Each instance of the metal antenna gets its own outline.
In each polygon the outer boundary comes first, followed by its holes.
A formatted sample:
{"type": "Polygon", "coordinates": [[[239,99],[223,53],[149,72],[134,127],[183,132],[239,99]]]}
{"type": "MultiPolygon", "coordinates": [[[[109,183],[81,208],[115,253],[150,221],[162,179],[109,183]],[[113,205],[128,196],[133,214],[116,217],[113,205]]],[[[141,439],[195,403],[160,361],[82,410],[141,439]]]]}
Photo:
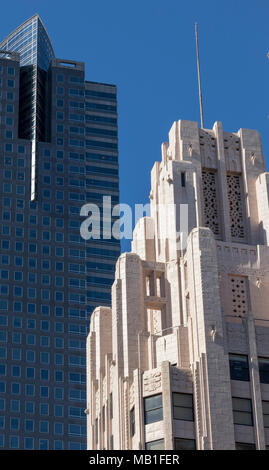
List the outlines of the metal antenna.
{"type": "Polygon", "coordinates": [[[199,94],[200,110],[201,126],[202,130],[204,127],[203,108],[202,94],[201,83],[200,68],[199,51],[198,36],[198,32],[197,23],[195,23],[195,27],[196,43],[197,61],[198,80],[199,88],[199,94]]]}

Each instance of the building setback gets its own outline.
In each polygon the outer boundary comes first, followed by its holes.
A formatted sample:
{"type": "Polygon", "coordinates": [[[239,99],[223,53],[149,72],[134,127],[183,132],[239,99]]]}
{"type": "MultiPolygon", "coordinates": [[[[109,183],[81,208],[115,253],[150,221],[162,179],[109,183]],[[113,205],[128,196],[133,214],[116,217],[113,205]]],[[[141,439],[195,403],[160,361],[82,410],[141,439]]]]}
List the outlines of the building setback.
{"type": "Polygon", "coordinates": [[[132,252],[123,254],[118,259],[112,293],[112,308],[100,307],[93,312],[87,344],[87,449],[225,449],[269,449],[269,185],[269,176],[266,172],[260,137],[258,131],[241,129],[236,133],[224,132],[221,123],[216,122],[212,130],[199,129],[197,123],[183,120],[173,124],[169,134],[169,142],[162,145],[162,161],[155,163],[151,176],[151,217],[141,218],[134,231],[132,252]],[[185,245],[183,235],[177,236],[184,226],[182,216],[188,204],[188,236],[185,245]],[[158,211],[158,205],[163,205],[166,209],[158,211]],[[168,207],[175,204],[174,214],[168,207]]]}
{"type": "Polygon", "coordinates": [[[86,336],[90,313],[100,302],[110,305],[110,287],[114,278],[115,263],[120,253],[119,240],[83,240],[80,235],[80,208],[87,202],[101,206],[103,195],[111,196],[113,206],[119,202],[117,123],[117,105],[116,86],[86,81],[83,62],[57,59],[45,28],[39,16],[35,15],[9,35],[0,45],[0,202],[1,206],[0,257],[0,447],[26,449],[84,449],[86,445],[86,418],[84,413],[86,400],[86,336]]]}

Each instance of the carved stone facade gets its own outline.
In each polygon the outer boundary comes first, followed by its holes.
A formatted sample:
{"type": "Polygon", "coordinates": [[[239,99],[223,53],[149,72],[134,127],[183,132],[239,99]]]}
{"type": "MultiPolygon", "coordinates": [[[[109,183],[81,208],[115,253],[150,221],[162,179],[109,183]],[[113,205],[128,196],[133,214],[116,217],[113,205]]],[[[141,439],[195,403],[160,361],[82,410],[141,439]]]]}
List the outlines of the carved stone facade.
{"type": "Polygon", "coordinates": [[[89,449],[216,449],[269,448],[269,428],[265,410],[269,407],[269,177],[266,173],[260,137],[257,131],[241,129],[236,133],[223,133],[221,122],[216,122],[212,130],[199,129],[197,123],[186,121],[174,122],[169,135],[169,142],[162,144],[162,161],[155,163],[151,176],[151,216],[140,219],[134,231],[131,253],[122,254],[118,259],[112,293],[112,308],[100,307],[93,312],[87,346],[87,424],[89,449]],[[181,204],[188,205],[188,229],[186,244],[182,235],[181,204]],[[242,417],[235,407],[251,410],[242,417]],[[164,211],[159,210],[159,205],[166,207],[164,211]],[[176,209],[172,213],[169,209],[171,205],[176,209]]]}

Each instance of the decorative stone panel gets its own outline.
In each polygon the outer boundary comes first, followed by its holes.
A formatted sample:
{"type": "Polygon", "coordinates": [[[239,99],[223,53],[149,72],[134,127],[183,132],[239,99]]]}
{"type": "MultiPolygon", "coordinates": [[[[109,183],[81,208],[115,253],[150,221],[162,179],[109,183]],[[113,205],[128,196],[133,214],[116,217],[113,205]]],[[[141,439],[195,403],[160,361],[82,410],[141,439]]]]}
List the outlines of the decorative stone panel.
{"type": "Polygon", "coordinates": [[[240,139],[238,135],[234,134],[224,133],[224,150],[226,166],[227,171],[232,172],[240,172],[242,171],[241,166],[241,158],[240,139]]]}
{"type": "Polygon", "coordinates": [[[205,168],[202,172],[203,195],[204,197],[204,225],[212,230],[212,231],[216,236],[220,236],[220,229],[218,203],[217,193],[216,176],[216,172],[213,170],[205,170],[205,168]]]}
{"type": "Polygon", "coordinates": [[[134,406],[135,400],[135,396],[134,385],[133,383],[130,387],[129,392],[129,397],[130,409],[134,406]]]}
{"type": "Polygon", "coordinates": [[[247,283],[247,279],[242,276],[231,276],[229,280],[230,282],[230,286],[232,306],[232,310],[231,315],[243,317],[248,313],[248,302],[247,283]]]}
{"type": "Polygon", "coordinates": [[[161,371],[158,369],[156,369],[149,373],[149,372],[144,373],[143,388],[143,394],[145,395],[150,394],[161,391],[162,384],[161,375],[161,371]]]}
{"type": "Polygon", "coordinates": [[[212,168],[216,169],[217,155],[216,149],[217,151],[216,139],[214,133],[200,129],[200,144],[201,162],[202,166],[208,168],[212,168]]]}
{"type": "Polygon", "coordinates": [[[227,188],[229,205],[230,213],[230,218],[231,236],[236,239],[245,239],[245,228],[243,212],[243,207],[241,187],[241,175],[231,174],[227,174],[227,188]]]}
{"type": "Polygon", "coordinates": [[[148,331],[153,334],[158,335],[160,335],[162,330],[162,311],[159,309],[147,309],[148,323],[148,331]]]}

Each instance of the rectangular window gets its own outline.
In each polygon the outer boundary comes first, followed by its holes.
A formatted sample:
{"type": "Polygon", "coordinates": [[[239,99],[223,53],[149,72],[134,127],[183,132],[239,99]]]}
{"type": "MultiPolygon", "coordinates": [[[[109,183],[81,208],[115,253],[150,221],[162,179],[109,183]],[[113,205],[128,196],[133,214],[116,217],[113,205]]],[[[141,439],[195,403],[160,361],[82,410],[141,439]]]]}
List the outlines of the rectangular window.
{"type": "Polygon", "coordinates": [[[262,401],[263,417],[264,422],[264,426],[265,428],[269,428],[269,401],[262,401]]]}
{"type": "Polygon", "coordinates": [[[151,397],[144,398],[144,414],[145,424],[148,424],[156,422],[163,420],[163,411],[162,398],[162,394],[158,394],[160,395],[151,396],[151,397]]]}
{"type": "Polygon", "coordinates": [[[98,418],[96,418],[95,423],[95,442],[97,446],[98,443],[98,418]]]}
{"type": "Polygon", "coordinates": [[[135,408],[133,407],[130,412],[130,434],[132,438],[135,434],[135,408]]]}
{"type": "Polygon", "coordinates": [[[185,172],[181,172],[181,185],[182,187],[186,187],[186,176],[185,172]]]}
{"type": "Polygon", "coordinates": [[[233,410],[234,424],[250,426],[253,426],[252,405],[250,399],[240,398],[234,397],[232,398],[233,406],[233,410]]]}
{"type": "Polygon", "coordinates": [[[159,440],[148,442],[145,444],[145,449],[148,450],[152,451],[159,450],[164,450],[164,439],[161,439],[159,440]]]}
{"type": "Polygon", "coordinates": [[[230,372],[231,381],[232,380],[249,381],[250,379],[249,374],[249,370],[248,357],[245,355],[241,355],[229,354],[230,372]]]}
{"type": "Polygon", "coordinates": [[[262,358],[260,357],[258,358],[259,366],[260,382],[262,383],[269,384],[269,358],[262,358]]]}
{"type": "Polygon", "coordinates": [[[113,395],[114,394],[110,393],[110,419],[113,419],[113,395]]]}
{"type": "Polygon", "coordinates": [[[235,449],[238,450],[256,450],[255,444],[251,443],[244,443],[236,442],[235,445],[235,449]]]}
{"type": "Polygon", "coordinates": [[[191,394],[179,393],[173,393],[173,418],[178,420],[193,421],[194,421],[193,402],[193,395],[191,394]]]}
{"type": "Polygon", "coordinates": [[[174,445],[174,449],[177,450],[195,450],[196,448],[196,443],[194,439],[187,439],[179,438],[175,438],[174,445]]]}

